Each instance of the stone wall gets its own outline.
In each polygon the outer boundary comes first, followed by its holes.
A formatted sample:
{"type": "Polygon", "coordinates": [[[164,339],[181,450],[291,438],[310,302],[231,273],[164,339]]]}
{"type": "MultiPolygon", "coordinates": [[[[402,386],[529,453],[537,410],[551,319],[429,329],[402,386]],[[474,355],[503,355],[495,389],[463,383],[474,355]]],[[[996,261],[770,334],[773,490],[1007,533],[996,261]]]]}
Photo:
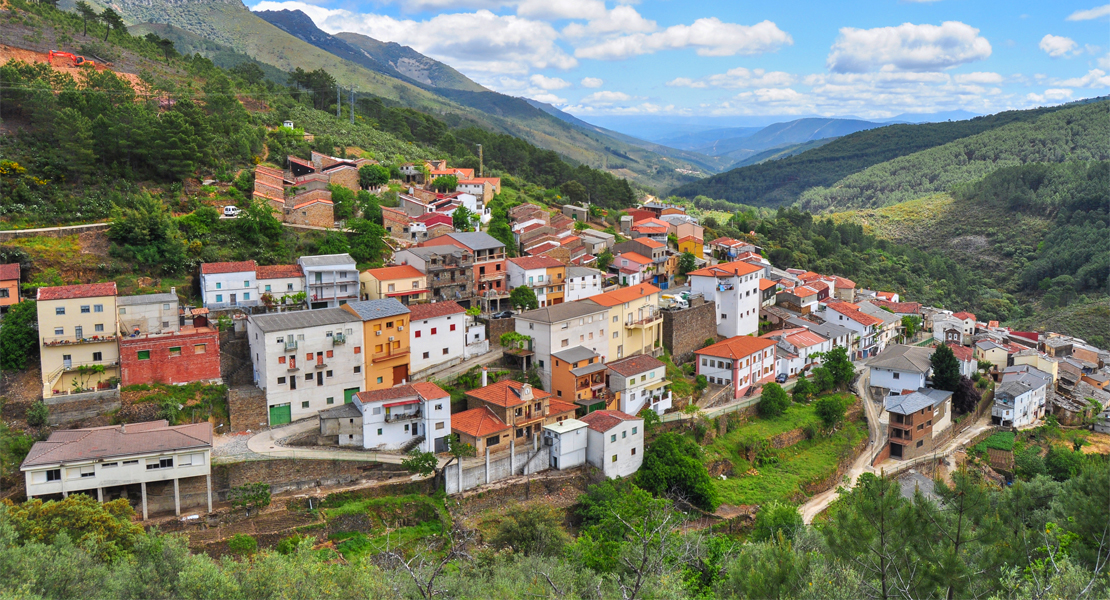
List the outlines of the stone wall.
{"type": "Polygon", "coordinates": [[[254,386],[240,386],[228,389],[227,395],[230,417],[230,431],[235,432],[264,429],[268,426],[268,409],[265,394],[262,390],[254,386]]]}
{"type": "Polygon", "coordinates": [[[49,412],[48,425],[53,426],[58,426],[93,417],[121,408],[119,388],[109,390],[63,395],[44,399],[44,403],[48,406],[49,412]]]}
{"type": "Polygon", "coordinates": [[[343,485],[361,481],[389,479],[396,477],[410,477],[410,473],[399,466],[368,461],[322,460],[268,459],[263,460],[213,465],[212,469],[214,501],[227,499],[228,492],[232,488],[250,483],[264,482],[270,484],[272,494],[290,491],[325,486],[343,485]]]}
{"type": "Polygon", "coordinates": [[[706,302],[700,297],[691,297],[691,308],[680,310],[663,310],[662,344],[670,352],[674,363],[680,364],[693,359],[695,350],[700,349],[708,338],[716,338],[716,312],[713,303],[706,302]]]}
{"type": "Polygon", "coordinates": [[[335,226],[334,211],[333,205],[330,200],[324,201],[318,201],[299,208],[287,208],[284,217],[286,223],[316,227],[331,228],[335,226]]]}
{"type": "Polygon", "coordinates": [[[500,336],[505,333],[516,331],[515,326],[515,317],[500,319],[492,319],[487,322],[487,338],[492,345],[500,346],[500,336]]]}
{"type": "Polygon", "coordinates": [[[455,494],[517,475],[528,475],[548,469],[550,464],[550,450],[548,446],[540,446],[537,451],[527,446],[514,454],[504,453],[493,455],[487,452],[485,462],[461,468],[458,463],[449,466],[444,472],[447,494],[455,494]]]}

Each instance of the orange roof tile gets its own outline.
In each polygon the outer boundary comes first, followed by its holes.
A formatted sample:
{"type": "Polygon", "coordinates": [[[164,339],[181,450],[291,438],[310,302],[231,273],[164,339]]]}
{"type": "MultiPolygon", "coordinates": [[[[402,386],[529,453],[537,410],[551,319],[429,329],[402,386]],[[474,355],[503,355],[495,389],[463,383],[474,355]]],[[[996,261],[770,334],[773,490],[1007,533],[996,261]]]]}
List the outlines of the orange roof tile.
{"type": "Polygon", "coordinates": [[[319,203],[329,205],[333,205],[332,201],[317,198],[298,204],[293,207],[294,210],[311,205],[319,203]]]}
{"type": "Polygon", "coordinates": [[[268,279],[291,278],[303,277],[303,272],[300,265],[261,265],[256,268],[256,279],[268,279]]]}
{"type": "Polygon", "coordinates": [[[802,329],[802,331],[786,336],[786,341],[797,347],[808,347],[818,345],[827,341],[825,338],[807,329],[802,329]]]}
{"type": "Polygon", "coordinates": [[[539,257],[530,256],[526,257],[508,258],[509,262],[514,264],[521,268],[526,270],[562,267],[564,266],[561,262],[549,257],[539,257]]]}
{"type": "MultiPolygon", "coordinates": [[[[469,391],[466,395],[498,406],[511,407],[525,403],[520,397],[520,392],[525,384],[512,380],[505,380],[477,389],[469,391]]],[[[550,394],[532,387],[533,400],[539,400],[550,396],[550,394]]]]}
{"type": "Polygon", "coordinates": [[[967,312],[958,312],[951,315],[955,318],[961,320],[975,320],[975,315],[971,313],[967,312]]]}
{"type": "Polygon", "coordinates": [[[257,272],[257,266],[254,260],[249,261],[229,262],[202,263],[201,268],[201,274],[221,274],[243,272],[257,272]]]}
{"type": "Polygon", "coordinates": [[[647,237],[640,237],[632,240],[632,241],[640,243],[650,248],[660,248],[666,245],[662,243],[647,237]]]}
{"type": "Polygon", "coordinates": [[[764,278],[760,278],[759,285],[759,290],[766,290],[777,286],[777,282],[769,279],[764,278]]]}
{"type": "Polygon", "coordinates": [[[109,282],[107,283],[100,283],[64,286],[50,287],[45,287],[37,289],[37,300],[57,300],[109,296],[114,296],[118,294],[115,282],[109,282]]]}
{"type": "Polygon", "coordinates": [[[957,359],[962,362],[970,362],[975,360],[974,355],[974,351],[972,348],[954,344],[947,344],[957,359]]]}
{"type": "Polygon", "coordinates": [[[549,415],[553,416],[569,412],[574,412],[577,407],[573,404],[554,399],[550,399],[549,402],[549,415]]]}
{"type": "Polygon", "coordinates": [[[637,421],[642,419],[617,410],[598,410],[583,416],[580,420],[586,423],[589,429],[603,433],[610,430],[624,422],[631,421],[637,421]]]}
{"type": "Polygon", "coordinates": [[[429,303],[413,304],[408,307],[410,311],[410,320],[415,321],[443,316],[457,314],[465,313],[465,309],[454,301],[439,301],[441,302],[429,303]]]}
{"type": "Polygon", "coordinates": [[[587,299],[601,306],[610,307],[628,302],[652,294],[660,292],[660,288],[654,286],[649,284],[641,284],[635,286],[623,288],[609,292],[593,296],[587,299]]]}
{"type": "Polygon", "coordinates": [[[736,336],[695,351],[695,354],[699,354],[734,359],[741,359],[759,352],[775,345],[775,341],[767,339],[745,336],[736,336]]]}
{"type": "Polygon", "coordinates": [[[382,281],[409,278],[422,278],[426,275],[411,265],[402,265],[398,266],[368,269],[363,272],[368,274],[378,281],[382,281]]]}
{"type": "Polygon", "coordinates": [[[484,406],[454,414],[451,418],[451,427],[453,431],[461,432],[476,438],[484,437],[510,429],[492,410],[484,406]]]}
{"type": "Polygon", "coordinates": [[[761,271],[762,268],[743,261],[733,261],[735,262],[714,265],[690,272],[689,275],[700,276],[727,277],[747,275],[761,271]]]}
{"type": "Polygon", "coordinates": [[[865,326],[872,325],[878,325],[884,323],[881,319],[867,314],[860,311],[856,305],[845,302],[830,302],[826,307],[845,316],[865,326]]]}
{"type": "Polygon", "coordinates": [[[622,258],[640,264],[651,264],[652,260],[643,256],[638,253],[629,251],[631,252],[624,252],[619,255],[622,258]]]}
{"type": "Polygon", "coordinates": [[[0,265],[0,280],[20,280],[20,265],[17,263],[10,263],[8,264],[0,265]]]}

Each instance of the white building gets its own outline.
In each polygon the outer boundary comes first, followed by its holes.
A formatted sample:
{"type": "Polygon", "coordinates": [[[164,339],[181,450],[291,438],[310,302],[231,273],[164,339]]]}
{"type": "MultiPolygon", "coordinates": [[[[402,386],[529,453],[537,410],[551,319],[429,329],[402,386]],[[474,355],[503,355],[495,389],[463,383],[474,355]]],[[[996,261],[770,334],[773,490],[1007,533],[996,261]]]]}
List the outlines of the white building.
{"type": "Polygon", "coordinates": [[[902,330],[901,317],[867,302],[858,304],[860,311],[878,319],[883,322],[878,326],[879,330],[878,343],[882,349],[893,343],[901,334],[902,330]]]}
{"type": "Polygon", "coordinates": [[[489,352],[489,341],[486,336],[485,325],[481,323],[472,322],[468,322],[466,329],[466,344],[464,350],[464,360],[468,360],[473,357],[483,355],[489,352]]]}
{"type": "Polygon", "coordinates": [[[515,328],[517,333],[531,337],[534,364],[538,368],[544,389],[551,389],[551,353],[575,346],[583,346],[598,354],[604,360],[609,351],[607,320],[609,308],[591,302],[567,302],[518,314],[515,318],[515,328]]]}
{"type": "Polygon", "coordinates": [[[830,341],[830,349],[840,347],[846,349],[850,356],[857,334],[853,331],[847,328],[827,322],[820,324],[802,318],[794,317],[786,320],[786,324],[791,327],[795,327],[804,328],[825,338],[830,341]]]}
{"type": "Polygon", "coordinates": [[[561,422],[544,425],[543,440],[544,445],[550,447],[550,467],[559,470],[571,469],[586,464],[588,437],[587,423],[576,419],[566,419],[561,422]]]}
{"type": "Polygon", "coordinates": [[[208,494],[187,498],[186,505],[207,507],[208,512],[212,511],[210,460],[212,441],[212,425],[206,422],[171,427],[166,420],[148,422],[83,429],[54,431],[47,440],[35,443],[20,467],[25,476],[27,498],[83,492],[95,495],[100,502],[123,498],[140,498],[144,520],[148,517],[148,486],[157,487],[161,499],[172,485],[175,514],[180,515],[182,506],[180,483],[183,479],[204,478],[208,494]]]}
{"type": "Polygon", "coordinates": [[[992,423],[1006,427],[1022,427],[1034,424],[1045,414],[1047,384],[1045,380],[1031,373],[1019,373],[999,385],[996,391],[992,411],[992,423]]]}
{"type": "Polygon", "coordinates": [[[826,322],[838,325],[849,329],[856,333],[856,338],[858,342],[854,348],[854,358],[865,358],[877,355],[885,346],[880,339],[882,320],[862,312],[853,305],[845,302],[829,302],[826,306],[824,313],[826,322]]]}
{"type": "Polygon", "coordinates": [[[888,347],[867,362],[870,372],[870,386],[896,391],[903,390],[917,390],[926,387],[926,382],[932,370],[930,359],[934,351],[932,347],[921,347],[897,344],[888,347]]]}
{"type": "Polygon", "coordinates": [[[692,294],[700,294],[708,301],[714,302],[716,309],[717,331],[719,335],[730,338],[758,333],[760,298],[759,281],[763,268],[741,261],[710,266],[689,273],[689,281],[692,294]]]}
{"type": "Polygon", "coordinates": [[[666,379],[666,365],[650,355],[637,355],[610,362],[605,365],[609,372],[609,390],[619,394],[619,410],[630,415],[637,415],[646,407],[661,415],[672,406],[672,396],[669,390],[663,389],[671,382],[666,379]]]}
{"type": "Polygon", "coordinates": [[[776,341],[776,364],[775,373],[791,377],[799,375],[807,369],[819,365],[821,360],[818,354],[826,352],[832,349],[832,341],[814,332],[804,328],[800,327],[775,331],[760,337],[776,341]]]}
{"type": "Polygon", "coordinates": [[[508,286],[513,289],[520,287],[530,287],[536,295],[539,307],[546,307],[549,303],[547,295],[548,290],[554,291],[562,289],[564,281],[554,281],[555,274],[548,269],[556,269],[561,273],[564,269],[564,264],[553,258],[542,256],[527,256],[507,259],[508,286]]]}
{"type": "Polygon", "coordinates": [[[415,449],[425,452],[443,452],[447,450],[445,438],[451,433],[451,402],[450,395],[433,383],[421,382],[396,386],[386,389],[356,393],[353,403],[361,411],[363,428],[363,446],[368,449],[409,451],[415,449]]]}
{"type": "Polygon", "coordinates": [[[359,299],[360,286],[359,275],[354,259],[348,254],[304,256],[297,261],[304,273],[306,285],[307,300],[311,309],[334,308],[359,299]]]}
{"type": "Polygon", "coordinates": [[[180,330],[179,300],[175,292],[167,293],[127,296],[120,296],[116,298],[119,332],[122,337],[150,334],[163,334],[174,333],[180,330]]]}
{"type": "Polygon", "coordinates": [[[776,357],[774,340],[739,335],[695,351],[697,375],[705,375],[710,383],[729,386],[733,389],[733,398],[742,398],[752,387],[774,380],[776,357]]]}
{"type": "Polygon", "coordinates": [[[587,462],[599,469],[608,478],[626,477],[635,473],[642,464],[644,440],[643,419],[619,411],[609,410],[600,410],[587,414],[579,420],[587,424],[588,437],[587,448],[587,462]]]}
{"type": "Polygon", "coordinates": [[[312,416],[319,411],[348,401],[364,387],[363,323],[358,316],[341,308],[310,310],[247,316],[247,332],[254,369],[254,383],[266,393],[269,421],[272,426],[312,416]]]}
{"type": "Polygon", "coordinates": [[[305,291],[305,279],[303,270],[297,265],[271,265],[267,266],[258,266],[256,271],[259,299],[269,294],[275,304],[282,304],[286,302],[286,297],[290,297],[305,291]]]}
{"type": "Polygon", "coordinates": [[[220,309],[255,306],[259,304],[259,294],[257,290],[256,263],[252,261],[203,263],[200,272],[200,285],[204,307],[211,309],[220,309]]]}
{"type": "Polygon", "coordinates": [[[443,365],[458,364],[464,360],[464,350],[468,346],[467,333],[467,318],[464,308],[452,300],[433,303],[413,304],[408,307],[410,311],[410,377],[414,380],[424,378],[424,371],[443,365]]]}

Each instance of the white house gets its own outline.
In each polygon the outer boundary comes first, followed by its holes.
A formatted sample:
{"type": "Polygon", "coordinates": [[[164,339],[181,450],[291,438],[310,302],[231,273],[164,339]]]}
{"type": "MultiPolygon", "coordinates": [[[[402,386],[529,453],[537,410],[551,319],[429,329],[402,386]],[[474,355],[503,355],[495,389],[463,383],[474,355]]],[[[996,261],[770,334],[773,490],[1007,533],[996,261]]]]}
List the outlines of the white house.
{"type": "Polygon", "coordinates": [[[588,425],[587,462],[601,470],[604,475],[609,478],[625,477],[634,474],[642,464],[644,440],[643,419],[616,410],[599,410],[583,416],[580,420],[588,425]]]}
{"type": "Polygon", "coordinates": [[[974,349],[954,343],[948,345],[959,362],[961,376],[971,379],[978,370],[978,362],[974,355],[974,349]]]}
{"type": "Polygon", "coordinates": [[[363,446],[368,449],[409,451],[416,448],[423,452],[446,452],[446,438],[451,432],[451,402],[450,395],[433,383],[419,382],[380,390],[361,392],[355,395],[354,403],[361,409],[363,428],[363,446]]]}
{"type": "Polygon", "coordinates": [[[901,317],[876,306],[870,303],[865,302],[858,305],[861,312],[874,317],[882,321],[881,325],[879,325],[879,337],[878,342],[881,348],[885,348],[888,344],[892,344],[902,331],[901,317]]]}
{"type": "Polygon", "coordinates": [[[507,262],[508,284],[510,288],[525,287],[531,288],[536,296],[539,308],[549,305],[547,290],[557,290],[556,285],[563,286],[563,281],[553,281],[554,273],[549,273],[549,269],[563,269],[564,265],[556,259],[544,256],[527,256],[523,257],[509,258],[507,262]]]}
{"type": "Polygon", "coordinates": [[[304,273],[300,266],[295,265],[280,265],[258,266],[256,270],[256,275],[259,299],[268,294],[272,298],[275,304],[281,304],[285,302],[286,297],[290,297],[305,291],[305,280],[304,273]]]}
{"type": "Polygon", "coordinates": [[[832,350],[832,341],[808,329],[799,327],[771,332],[760,337],[776,341],[775,351],[776,361],[775,374],[784,374],[790,377],[796,376],[809,368],[820,364],[821,360],[815,355],[832,350]]]}
{"type": "Polygon", "coordinates": [[[844,348],[849,351],[849,357],[857,335],[854,331],[847,328],[827,322],[820,324],[802,318],[794,317],[786,320],[786,324],[791,327],[804,328],[825,338],[830,341],[830,349],[840,347],[844,348]]]}
{"type": "Polygon", "coordinates": [[[489,352],[489,341],[486,336],[485,325],[481,323],[473,322],[468,322],[466,329],[466,344],[464,350],[464,360],[468,360],[473,357],[485,354],[489,352]]]}
{"type": "Polygon", "coordinates": [[[588,436],[587,423],[576,419],[566,419],[561,422],[545,425],[543,429],[543,445],[550,447],[550,467],[559,470],[575,468],[586,463],[588,436]]]}
{"type": "Polygon", "coordinates": [[[695,351],[697,374],[706,376],[710,383],[729,386],[733,389],[733,398],[742,398],[752,387],[774,380],[776,357],[774,340],[739,335],[695,351]]]}
{"type": "Polygon", "coordinates": [[[670,383],[666,378],[666,368],[664,363],[648,355],[636,355],[605,364],[609,372],[609,390],[619,394],[619,408],[622,412],[636,416],[646,407],[661,415],[672,406],[672,396],[669,390],[663,389],[670,383]]]}
{"type": "Polygon", "coordinates": [[[248,307],[258,305],[260,295],[257,290],[256,261],[202,263],[200,271],[200,285],[204,307],[211,309],[223,309],[235,307],[248,307]]]}
{"type": "Polygon", "coordinates": [[[583,346],[598,354],[604,360],[609,351],[609,340],[606,335],[609,309],[592,302],[566,302],[518,314],[515,318],[515,329],[517,333],[531,337],[534,363],[538,370],[545,389],[551,389],[551,354],[573,346],[583,346]]]}
{"type": "Polygon", "coordinates": [[[20,467],[25,476],[27,498],[82,492],[93,494],[101,502],[122,498],[141,498],[143,519],[148,518],[148,487],[156,488],[158,499],[165,498],[171,486],[175,514],[180,515],[182,506],[181,480],[199,483],[202,477],[208,494],[190,494],[185,503],[190,506],[207,506],[208,511],[212,510],[210,459],[212,443],[212,424],[205,422],[171,427],[166,420],[157,421],[81,429],[54,431],[46,440],[35,443],[20,467]]]}
{"type": "Polygon", "coordinates": [[[314,415],[319,411],[347,401],[364,388],[363,323],[357,315],[340,308],[313,310],[247,316],[247,332],[256,385],[266,393],[269,425],[273,426],[314,415]]]}
{"type": "Polygon", "coordinates": [[[714,302],[716,310],[717,331],[719,335],[729,338],[757,333],[759,316],[760,300],[759,282],[762,268],[742,261],[706,267],[689,273],[689,281],[692,294],[700,294],[708,301],[714,302]]]}
{"type": "Polygon", "coordinates": [[[1031,373],[1016,373],[998,386],[992,408],[992,423],[1006,427],[1023,427],[1033,424],[1045,414],[1047,381],[1031,373]]]}
{"type": "Polygon", "coordinates": [[[854,350],[855,354],[854,358],[865,358],[875,356],[886,346],[880,343],[880,336],[882,320],[862,312],[852,304],[844,302],[830,302],[826,305],[825,314],[825,321],[850,329],[856,333],[858,342],[854,350]]]}
{"type": "Polygon", "coordinates": [[[600,270],[584,267],[567,267],[565,301],[570,302],[588,298],[601,293],[604,281],[604,276],[600,270]]]}
{"type": "Polygon", "coordinates": [[[468,346],[467,333],[467,318],[464,308],[452,300],[433,303],[412,304],[408,307],[410,311],[410,377],[414,380],[424,378],[424,371],[440,366],[458,364],[464,360],[464,349],[468,346]]]}
{"type": "Polygon", "coordinates": [[[307,300],[311,309],[334,308],[359,299],[360,288],[359,275],[355,260],[348,254],[305,256],[298,259],[298,265],[302,268],[305,277],[307,300]]]}
{"type": "Polygon", "coordinates": [[[930,359],[934,351],[933,348],[897,344],[888,347],[867,362],[870,372],[870,386],[894,390],[916,390],[926,387],[926,381],[932,370],[930,359]]]}

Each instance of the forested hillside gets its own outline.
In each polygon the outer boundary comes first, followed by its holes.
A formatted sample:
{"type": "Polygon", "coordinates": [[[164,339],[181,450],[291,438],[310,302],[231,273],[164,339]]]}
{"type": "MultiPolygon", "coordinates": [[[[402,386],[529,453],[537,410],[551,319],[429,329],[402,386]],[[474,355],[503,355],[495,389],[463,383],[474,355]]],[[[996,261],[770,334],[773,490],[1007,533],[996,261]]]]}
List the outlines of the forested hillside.
{"type": "Polygon", "coordinates": [[[843,178],[828,186],[809,189],[800,196],[799,205],[808,210],[819,211],[881,206],[914,199],[931,193],[947,191],[959,184],[977,180],[1000,168],[1030,163],[1052,163],[1072,160],[1079,161],[1110,159],[1110,102],[1104,101],[1065,108],[1029,121],[1018,122],[879,164],[843,178]]]}

